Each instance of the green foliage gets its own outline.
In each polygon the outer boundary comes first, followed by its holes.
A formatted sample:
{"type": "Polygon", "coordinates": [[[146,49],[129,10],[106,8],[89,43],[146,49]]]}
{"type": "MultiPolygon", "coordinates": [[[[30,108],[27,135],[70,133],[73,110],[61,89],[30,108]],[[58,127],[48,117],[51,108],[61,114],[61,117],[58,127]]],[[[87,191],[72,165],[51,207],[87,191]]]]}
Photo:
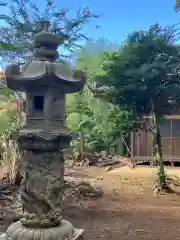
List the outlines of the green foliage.
{"type": "Polygon", "coordinates": [[[162,28],[157,24],[150,27],[149,31],[145,31],[135,32],[129,35],[123,47],[117,52],[111,53],[107,53],[103,66],[104,74],[97,76],[96,80],[99,85],[108,87],[108,90],[106,94],[107,99],[114,104],[118,105],[122,108],[132,111],[140,115],[148,114],[152,112],[156,112],[160,115],[168,114],[176,108],[179,94],[180,85],[179,78],[179,62],[180,58],[179,47],[171,42],[175,39],[171,33],[171,29],[166,33],[167,29],[162,28]]]}
{"type": "Polygon", "coordinates": [[[158,24],[154,24],[148,31],[136,31],[129,35],[122,48],[117,52],[107,53],[103,64],[103,74],[96,77],[96,80],[99,85],[104,87],[105,97],[108,101],[131,113],[132,115],[140,118],[145,115],[149,115],[153,116],[154,122],[153,127],[153,131],[155,142],[155,146],[156,156],[158,160],[158,178],[162,189],[165,184],[165,175],[160,133],[160,120],[163,115],[172,113],[179,105],[180,83],[179,68],[180,54],[180,50],[179,46],[175,44],[176,36],[174,26],[162,28],[158,24]]]}
{"type": "Polygon", "coordinates": [[[0,104],[10,102],[8,103],[13,102],[14,96],[13,98],[14,92],[8,88],[7,87],[7,86],[1,83],[0,86],[0,104]]]}
{"type": "Polygon", "coordinates": [[[98,18],[96,14],[92,13],[88,7],[82,9],[78,9],[76,15],[74,16],[70,13],[70,9],[65,8],[63,9],[58,9],[56,6],[54,1],[48,0],[44,0],[39,8],[33,1],[15,0],[10,0],[6,6],[8,14],[0,13],[0,18],[2,23],[0,31],[1,35],[0,39],[1,55],[4,61],[8,62],[13,59],[18,60],[28,56],[28,57],[32,55],[32,41],[34,34],[41,30],[41,27],[39,21],[42,20],[46,20],[50,21],[51,25],[51,31],[60,37],[62,41],[61,47],[69,52],[71,52],[78,47],[80,47],[78,44],[79,41],[86,39],[86,37],[83,33],[83,26],[93,19],[98,18]]]}
{"type": "Polygon", "coordinates": [[[177,11],[177,13],[180,9],[180,0],[176,0],[174,7],[175,11],[177,11]]]}
{"type": "Polygon", "coordinates": [[[94,76],[101,73],[102,71],[101,63],[102,64],[103,63],[104,55],[105,52],[110,52],[115,51],[119,49],[119,45],[115,44],[112,43],[104,39],[100,39],[96,41],[95,41],[91,39],[89,40],[88,40],[83,48],[78,52],[77,53],[77,60],[76,67],[81,70],[85,72],[88,78],[88,83],[93,81],[94,76]]]}
{"type": "Polygon", "coordinates": [[[8,169],[8,173],[10,178],[10,180],[15,181],[17,175],[19,170],[19,164],[18,166],[19,156],[19,149],[17,145],[16,139],[14,137],[17,133],[21,124],[18,110],[18,106],[15,103],[16,95],[17,94],[6,87],[6,86],[1,83],[0,88],[0,164],[5,164],[8,169]]]}
{"type": "Polygon", "coordinates": [[[14,130],[16,122],[16,114],[17,114],[16,110],[8,110],[1,113],[0,114],[0,134],[6,134],[10,133],[14,130]]]}
{"type": "Polygon", "coordinates": [[[17,133],[17,131],[20,126],[20,118],[18,110],[18,104],[20,100],[17,96],[15,92],[8,88],[7,87],[6,85],[1,84],[0,87],[0,134],[6,134],[8,139],[12,134],[13,133],[17,133]]]}
{"type": "Polygon", "coordinates": [[[87,41],[86,45],[77,53],[77,60],[76,67],[86,73],[87,79],[86,85],[83,92],[69,96],[68,97],[68,125],[72,132],[79,134],[79,138],[73,141],[72,144],[74,146],[80,151],[80,145],[83,144],[84,151],[98,151],[104,150],[108,151],[108,148],[113,145],[117,138],[121,138],[121,134],[125,135],[129,129],[131,123],[129,114],[123,110],[121,111],[116,107],[111,104],[104,101],[102,99],[94,98],[93,94],[89,89],[88,85],[94,83],[94,77],[98,74],[102,73],[101,65],[104,59],[104,51],[110,51],[115,50],[119,48],[116,44],[109,43],[105,40],[100,39],[96,42],[91,40],[87,41]],[[81,140],[83,136],[83,143],[81,140]]]}

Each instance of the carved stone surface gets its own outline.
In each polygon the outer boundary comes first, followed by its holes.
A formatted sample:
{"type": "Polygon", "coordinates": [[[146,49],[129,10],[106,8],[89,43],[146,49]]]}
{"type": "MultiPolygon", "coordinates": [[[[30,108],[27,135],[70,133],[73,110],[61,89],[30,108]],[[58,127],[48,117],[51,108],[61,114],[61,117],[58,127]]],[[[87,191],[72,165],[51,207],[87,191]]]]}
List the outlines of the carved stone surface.
{"type": "Polygon", "coordinates": [[[59,140],[60,137],[67,137],[70,141],[70,138],[69,131],[64,127],[59,128],[61,129],[52,129],[51,127],[44,129],[42,127],[38,129],[26,128],[26,127],[20,131],[19,137],[24,138],[22,137],[32,138],[34,140],[42,140],[40,139],[47,140],[59,140]]]}
{"type": "Polygon", "coordinates": [[[23,69],[23,65],[20,70],[20,64],[12,64],[8,65],[5,71],[6,78],[8,79],[7,83],[8,87],[14,90],[18,90],[23,91],[25,86],[26,89],[27,87],[32,85],[32,79],[33,81],[33,86],[37,86],[40,87],[45,86],[49,86],[49,78],[46,76],[51,76],[51,85],[52,87],[64,89],[65,93],[72,93],[80,91],[83,87],[85,83],[85,79],[82,73],[81,77],[80,75],[78,74],[76,75],[68,76],[67,72],[65,76],[63,69],[64,68],[63,64],[54,62],[46,61],[41,61],[33,60],[32,62],[27,65],[26,63],[23,69]],[[78,75],[80,76],[80,78],[78,78],[77,79],[78,75]]]}
{"type": "Polygon", "coordinates": [[[23,91],[29,87],[51,87],[58,88],[66,93],[74,93],[80,91],[83,87],[85,83],[85,77],[83,73],[79,70],[74,72],[69,70],[64,64],[59,62],[55,62],[58,58],[58,47],[61,42],[61,38],[53,34],[49,31],[49,22],[42,22],[42,31],[34,35],[34,59],[30,62],[28,62],[20,66],[20,64],[11,64],[7,66],[5,70],[5,74],[7,82],[7,86],[12,89],[17,90],[23,91]]]}
{"type": "Polygon", "coordinates": [[[83,230],[75,230],[69,222],[62,220],[61,215],[61,204],[63,192],[64,178],[64,159],[61,151],[68,147],[71,137],[69,131],[64,125],[65,119],[65,94],[72,93],[82,90],[85,82],[85,75],[80,71],[71,71],[61,63],[55,61],[58,57],[58,49],[61,39],[48,31],[49,27],[49,23],[43,21],[44,30],[34,36],[34,60],[21,66],[18,64],[12,64],[6,67],[5,74],[8,87],[15,90],[26,92],[27,97],[26,112],[26,121],[25,126],[21,129],[18,138],[17,136],[19,146],[22,151],[22,162],[24,170],[24,178],[21,187],[22,215],[19,222],[14,223],[10,226],[5,234],[0,236],[0,239],[18,240],[22,239],[33,240],[59,240],[82,239],[83,230]]]}
{"type": "Polygon", "coordinates": [[[64,176],[64,160],[61,151],[52,151],[48,152],[44,151],[25,151],[23,155],[23,166],[25,173],[24,179],[22,183],[20,192],[21,196],[23,210],[23,214],[21,218],[21,223],[28,227],[41,227],[45,228],[60,225],[61,223],[61,204],[63,192],[64,176]]]}
{"type": "Polygon", "coordinates": [[[54,96],[52,97],[51,112],[51,117],[53,118],[62,119],[64,122],[65,114],[65,100],[64,96],[60,97],[54,96]]]}
{"type": "Polygon", "coordinates": [[[54,129],[48,128],[44,130],[45,129],[37,129],[25,128],[21,130],[18,137],[18,141],[20,148],[24,149],[25,150],[36,150],[34,151],[41,150],[51,151],[54,150],[59,150],[66,149],[69,145],[70,139],[71,141],[71,137],[70,135],[65,127],[63,129],[63,127],[59,129],[54,129]]]}
{"type": "Polygon", "coordinates": [[[85,232],[81,229],[74,229],[71,223],[67,221],[63,220],[61,226],[46,229],[42,228],[38,229],[36,228],[32,229],[24,227],[20,222],[13,223],[7,230],[8,231],[4,234],[0,235],[0,240],[15,240],[19,239],[28,240],[50,240],[48,239],[55,240],[66,240],[64,239],[73,240],[82,240],[83,238],[83,232],[85,232]]]}

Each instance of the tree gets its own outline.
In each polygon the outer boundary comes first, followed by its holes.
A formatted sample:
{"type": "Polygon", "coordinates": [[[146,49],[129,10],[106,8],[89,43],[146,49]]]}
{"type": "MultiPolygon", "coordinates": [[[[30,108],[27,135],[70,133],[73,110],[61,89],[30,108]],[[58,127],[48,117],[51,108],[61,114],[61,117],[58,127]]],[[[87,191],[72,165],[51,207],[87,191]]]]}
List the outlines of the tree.
{"type": "MultiPolygon", "coordinates": [[[[108,103],[101,98],[97,97],[95,99],[91,92],[91,98],[93,103],[93,107],[92,111],[96,117],[96,123],[99,123],[98,132],[101,132],[100,138],[104,139],[104,144],[100,141],[102,145],[106,146],[110,146],[116,142],[120,137],[121,141],[123,136],[126,140],[128,146],[129,145],[130,135],[130,130],[132,129],[133,121],[133,117],[131,113],[126,111],[122,109],[117,108],[114,104],[108,103]]],[[[105,39],[99,39],[96,41],[89,39],[86,44],[79,52],[77,56],[77,67],[86,72],[88,80],[87,84],[90,90],[90,91],[94,93],[93,88],[90,86],[95,84],[94,80],[96,75],[100,75],[103,74],[103,70],[101,66],[104,61],[104,53],[110,52],[108,53],[116,52],[120,49],[120,45],[109,41],[105,39]]],[[[121,145],[121,151],[118,152],[122,155],[130,154],[129,153],[127,148],[122,141],[121,145]]],[[[97,139],[97,133],[93,138],[97,139]]],[[[94,140],[95,144],[98,143],[94,140]]],[[[98,92],[104,92],[103,90],[98,92]]],[[[89,104],[92,105],[92,103],[89,104]]]]}
{"type": "Polygon", "coordinates": [[[80,135],[79,136],[76,140],[72,141],[72,145],[77,153],[81,154],[80,155],[81,160],[85,159],[84,158],[84,151],[90,150],[88,148],[87,136],[89,131],[94,125],[94,120],[92,110],[91,112],[86,98],[87,96],[86,91],[87,89],[85,85],[85,89],[84,89],[79,93],[74,94],[73,99],[73,104],[69,105],[68,111],[69,111],[68,117],[68,121],[67,122],[69,127],[74,133],[78,133],[80,135]]]}
{"type": "Polygon", "coordinates": [[[125,136],[128,131],[126,130],[130,123],[128,114],[124,111],[117,108],[113,104],[108,103],[101,99],[95,98],[89,88],[89,84],[94,82],[94,76],[102,72],[101,64],[103,63],[104,52],[107,51],[111,52],[119,49],[119,45],[108,42],[107,40],[100,39],[96,41],[94,40],[88,40],[84,46],[77,52],[76,57],[76,68],[81,70],[86,73],[87,79],[85,87],[83,92],[74,95],[68,96],[68,124],[70,128],[74,132],[78,132],[80,137],[72,143],[81,151],[81,157],[84,148],[85,151],[89,150],[98,152],[102,150],[108,151],[108,148],[120,137],[125,129],[125,134],[123,134],[125,136]]]}
{"type": "Polygon", "coordinates": [[[8,14],[0,14],[0,18],[2,22],[0,30],[0,40],[1,54],[2,62],[8,62],[13,60],[11,59],[19,60],[23,59],[32,55],[32,41],[34,34],[41,30],[40,21],[42,20],[46,20],[50,21],[51,25],[51,31],[60,37],[62,40],[61,50],[68,50],[69,54],[76,48],[81,46],[77,43],[80,41],[86,39],[86,37],[83,33],[83,28],[84,24],[87,24],[90,20],[98,17],[98,15],[92,13],[88,7],[82,9],[78,9],[77,13],[74,18],[68,16],[70,9],[65,8],[61,9],[56,8],[55,2],[51,0],[44,0],[41,4],[40,8],[31,0],[27,1],[21,0],[12,0],[6,5],[8,14]],[[42,6],[45,2],[45,8],[42,10],[42,6]]]}
{"type": "Polygon", "coordinates": [[[179,11],[180,9],[180,0],[176,0],[174,7],[175,11],[179,11]]]}
{"type": "Polygon", "coordinates": [[[76,52],[75,56],[77,61],[76,62],[76,68],[77,68],[85,72],[86,72],[87,77],[88,79],[88,83],[93,81],[94,76],[100,72],[102,71],[101,65],[103,62],[104,51],[105,52],[113,52],[119,50],[119,45],[112,43],[109,41],[105,39],[97,39],[99,40],[88,39],[85,44],[80,50],[76,52]]]}
{"type": "Polygon", "coordinates": [[[154,124],[152,129],[155,137],[155,146],[158,162],[158,173],[159,187],[161,190],[167,188],[163,160],[160,131],[160,126],[161,118],[166,114],[170,114],[179,104],[180,82],[179,72],[180,50],[178,45],[174,44],[175,38],[174,29],[170,27],[160,27],[158,24],[151,26],[148,31],[136,31],[129,35],[123,47],[118,52],[112,53],[106,53],[103,66],[103,74],[95,77],[98,84],[106,89],[105,98],[110,102],[130,112],[137,117],[140,117],[149,115],[153,116],[154,124]]]}
{"type": "Polygon", "coordinates": [[[89,129],[89,133],[86,137],[89,147],[95,151],[99,151],[104,150],[108,151],[108,146],[110,146],[114,140],[114,136],[113,133],[110,137],[110,131],[111,129],[109,123],[109,116],[113,107],[106,103],[101,99],[95,99],[93,95],[88,87],[90,83],[94,82],[94,76],[102,71],[101,66],[103,59],[103,55],[105,51],[109,51],[109,52],[117,50],[120,47],[116,44],[112,43],[105,39],[100,39],[96,40],[89,39],[81,50],[77,52],[77,58],[76,67],[81,70],[85,72],[87,76],[86,88],[86,92],[85,92],[87,100],[86,100],[89,111],[92,115],[91,117],[92,123],[89,129]]]}

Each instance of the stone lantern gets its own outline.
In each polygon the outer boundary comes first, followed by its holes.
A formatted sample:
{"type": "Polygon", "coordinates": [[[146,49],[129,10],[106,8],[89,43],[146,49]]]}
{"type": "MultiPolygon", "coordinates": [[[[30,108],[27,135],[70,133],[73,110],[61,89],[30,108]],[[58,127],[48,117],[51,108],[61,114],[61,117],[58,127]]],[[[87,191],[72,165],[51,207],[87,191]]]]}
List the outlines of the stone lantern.
{"type": "Polygon", "coordinates": [[[22,183],[20,192],[22,205],[22,215],[20,221],[13,223],[0,238],[16,240],[21,239],[32,239],[36,240],[45,239],[55,239],[59,240],[70,239],[78,239],[82,238],[83,230],[74,228],[71,223],[62,219],[61,212],[61,203],[63,194],[64,166],[63,149],[67,148],[71,139],[68,129],[65,126],[65,96],[66,94],[80,91],[84,87],[85,79],[82,73],[77,71],[72,74],[66,69],[62,63],[55,61],[58,57],[58,47],[62,40],[58,37],[49,31],[49,22],[42,21],[43,31],[35,35],[34,40],[34,60],[31,62],[20,67],[18,64],[12,64],[7,67],[5,73],[8,88],[26,93],[26,124],[20,131],[18,139],[19,147],[23,150],[22,158],[22,162],[24,170],[24,178],[22,183]]]}

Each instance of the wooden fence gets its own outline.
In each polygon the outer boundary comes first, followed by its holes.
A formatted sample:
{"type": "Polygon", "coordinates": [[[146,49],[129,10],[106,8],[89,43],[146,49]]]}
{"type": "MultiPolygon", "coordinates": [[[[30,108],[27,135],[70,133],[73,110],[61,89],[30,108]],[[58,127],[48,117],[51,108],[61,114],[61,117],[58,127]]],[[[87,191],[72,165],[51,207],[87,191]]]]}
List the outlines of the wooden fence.
{"type": "MultiPolygon", "coordinates": [[[[145,131],[139,131],[137,132],[133,132],[131,136],[131,156],[138,157],[152,157],[153,155],[152,133],[145,131]]],[[[173,156],[180,157],[180,137],[162,137],[161,139],[162,143],[162,147],[164,156],[167,157],[173,156]]]]}

